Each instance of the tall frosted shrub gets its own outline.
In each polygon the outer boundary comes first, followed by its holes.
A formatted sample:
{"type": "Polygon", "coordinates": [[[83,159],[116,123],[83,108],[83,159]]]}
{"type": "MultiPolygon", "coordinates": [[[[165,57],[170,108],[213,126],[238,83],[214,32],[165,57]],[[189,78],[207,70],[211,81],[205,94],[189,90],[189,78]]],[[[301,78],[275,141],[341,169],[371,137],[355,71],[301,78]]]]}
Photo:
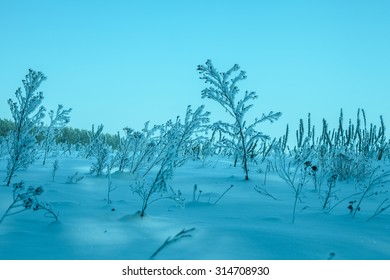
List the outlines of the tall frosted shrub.
{"type": "Polygon", "coordinates": [[[47,79],[46,78],[43,73],[34,71],[30,69],[24,80],[22,80],[24,88],[24,93],[20,87],[15,91],[16,101],[9,99],[8,102],[14,123],[14,129],[8,134],[9,155],[7,167],[7,176],[5,180],[7,186],[9,186],[12,178],[18,169],[26,168],[34,161],[36,153],[37,143],[36,136],[42,131],[42,120],[44,117],[45,108],[41,105],[43,98],[43,93],[37,91],[42,82],[47,79]]]}
{"type": "Polygon", "coordinates": [[[260,118],[256,118],[253,123],[247,124],[245,117],[246,113],[253,107],[252,101],[258,97],[255,92],[251,92],[245,91],[243,98],[238,100],[240,91],[237,85],[237,83],[247,78],[245,71],[240,71],[240,67],[236,64],[226,72],[218,72],[209,59],[205,65],[199,65],[197,69],[205,83],[211,85],[200,92],[203,98],[207,98],[213,100],[221,105],[232,118],[232,122],[224,122],[220,121],[216,124],[220,130],[230,137],[225,139],[224,144],[232,148],[241,159],[243,168],[245,173],[245,179],[249,181],[249,170],[248,161],[250,157],[249,150],[256,141],[269,139],[269,136],[263,134],[263,133],[256,130],[256,126],[264,121],[268,121],[272,122],[277,120],[281,116],[280,112],[275,113],[271,111],[268,115],[263,114],[260,118]]]}

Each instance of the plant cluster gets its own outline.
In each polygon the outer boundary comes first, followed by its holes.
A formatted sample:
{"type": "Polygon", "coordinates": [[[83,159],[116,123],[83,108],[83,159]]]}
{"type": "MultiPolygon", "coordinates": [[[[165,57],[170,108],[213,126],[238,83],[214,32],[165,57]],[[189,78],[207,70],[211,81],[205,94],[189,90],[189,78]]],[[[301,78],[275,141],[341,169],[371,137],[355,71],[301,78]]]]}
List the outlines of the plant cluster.
{"type": "MultiPolygon", "coordinates": [[[[111,193],[115,188],[112,175],[115,171],[129,173],[131,180],[129,184],[132,192],[138,196],[142,202],[139,213],[143,218],[149,206],[157,200],[170,199],[180,204],[184,201],[180,190],[175,190],[168,184],[176,168],[180,168],[189,160],[202,160],[204,166],[207,158],[214,156],[232,158],[234,166],[241,165],[244,171],[244,179],[248,180],[252,168],[262,169],[261,164],[266,163],[263,185],[267,185],[267,173],[276,172],[293,192],[292,222],[295,221],[297,209],[307,185],[312,184],[324,211],[330,211],[341,203],[348,203],[346,207],[353,217],[364,208],[367,197],[380,196],[381,202],[370,219],[382,213],[390,207],[385,189],[390,182],[390,172],[384,171],[383,166],[390,157],[388,141],[386,141],[384,119],[380,116],[380,126],[367,123],[365,111],[361,109],[357,110],[356,121],[349,120],[345,125],[342,109],[339,118],[338,127],[331,129],[324,118],[321,130],[316,130],[308,114],[307,124],[301,119],[295,133],[296,143],[292,149],[289,145],[289,125],[284,135],[277,141],[257,129],[266,120],[272,123],[280,118],[281,113],[271,111],[250,121],[247,114],[254,106],[254,102],[258,97],[255,92],[246,91],[242,93],[237,85],[248,77],[237,64],[225,72],[219,72],[209,59],[205,64],[197,67],[200,77],[208,86],[201,91],[201,97],[213,100],[225,110],[230,119],[209,124],[210,113],[202,105],[195,109],[188,105],[184,118],[178,117],[163,124],[151,126],[148,121],[139,132],[126,126],[123,134],[112,135],[103,133],[103,125],[93,126],[91,131],[81,130],[65,127],[69,123],[71,110],[59,105],[56,112],[49,111],[50,122],[47,126],[43,122],[45,109],[42,105],[43,94],[37,90],[46,78],[42,73],[31,70],[23,81],[24,91],[19,88],[15,93],[16,101],[8,100],[12,115],[13,121],[0,120],[0,156],[8,155],[6,184],[10,185],[15,173],[20,169],[27,168],[37,157],[39,150],[43,156],[43,165],[55,147],[70,155],[75,151],[93,160],[90,174],[107,175],[107,202],[111,203],[111,193]],[[337,196],[340,181],[355,183],[355,193],[343,198],[337,196]]],[[[51,206],[37,202],[38,188],[26,188],[20,183],[14,186],[14,201],[1,220],[5,217],[26,209],[45,210],[53,215],[51,206]]],[[[85,177],[77,172],[67,178],[66,183],[75,184],[85,177]]],[[[266,188],[256,186],[255,190],[260,194],[276,199],[266,188]]],[[[195,184],[192,201],[198,201],[202,193],[195,184]]],[[[51,175],[53,182],[60,162],[55,158],[51,175]]],[[[214,203],[218,202],[232,187],[231,185],[214,203]]]]}
{"type": "MultiPolygon", "coordinates": [[[[311,123],[310,113],[308,116],[307,131],[301,118],[296,134],[296,145],[292,150],[287,146],[288,128],[285,135],[279,139],[278,144],[274,148],[273,153],[275,160],[275,167],[280,177],[294,190],[295,195],[294,212],[297,199],[302,192],[303,182],[307,183],[306,179],[311,177],[316,193],[317,191],[321,201],[322,209],[330,211],[337,205],[353,196],[361,198],[357,200],[351,200],[347,207],[354,217],[361,208],[361,202],[368,196],[372,195],[379,185],[383,186],[388,184],[388,173],[384,171],[380,172],[385,164],[385,160],[388,156],[388,143],[385,137],[385,128],[383,118],[380,117],[380,127],[367,123],[364,110],[358,109],[357,118],[355,125],[350,119],[346,128],[343,121],[343,110],[340,111],[339,124],[337,129],[330,130],[324,118],[322,132],[319,137],[315,136],[315,127],[311,123]],[[332,205],[332,201],[338,200],[336,185],[337,181],[352,182],[358,187],[358,191],[332,205]],[[321,188],[325,181],[327,185],[326,189],[321,188]]],[[[380,213],[388,208],[382,206],[380,213]]]]}
{"type": "Polygon", "coordinates": [[[184,124],[178,117],[175,122],[170,120],[164,125],[152,128],[152,132],[158,132],[157,136],[152,136],[155,135],[145,128],[142,135],[147,137],[140,138],[144,140],[137,146],[138,150],[133,150],[130,154],[133,158],[129,158],[131,169],[131,173],[137,171],[136,181],[131,184],[132,191],[138,195],[142,201],[142,205],[139,216],[143,217],[148,206],[155,201],[162,199],[172,199],[180,203],[182,202],[180,191],[176,192],[168,186],[167,182],[172,176],[174,169],[184,164],[191,156],[192,147],[198,143],[202,137],[197,135],[205,130],[204,126],[208,121],[208,112],[203,112],[203,105],[193,112],[190,106],[187,109],[184,124]],[[138,155],[136,165],[133,166],[134,155],[138,155]],[[153,197],[157,193],[161,195],[155,199],[153,197]],[[144,143],[148,139],[153,142],[144,143]],[[140,166],[141,161],[143,166],[140,166]]]}

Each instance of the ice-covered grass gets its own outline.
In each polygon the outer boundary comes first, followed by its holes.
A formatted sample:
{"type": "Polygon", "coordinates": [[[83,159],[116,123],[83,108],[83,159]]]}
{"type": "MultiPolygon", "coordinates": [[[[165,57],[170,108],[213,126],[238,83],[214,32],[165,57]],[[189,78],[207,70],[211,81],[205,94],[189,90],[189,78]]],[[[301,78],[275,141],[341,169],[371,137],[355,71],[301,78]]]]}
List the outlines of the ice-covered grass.
{"type": "MultiPolygon", "coordinates": [[[[340,202],[343,198],[356,192],[354,183],[338,182],[336,187],[339,204],[329,213],[322,210],[321,202],[311,183],[306,185],[297,206],[295,222],[291,222],[294,193],[273,171],[269,173],[264,187],[264,174],[252,167],[251,180],[245,181],[240,167],[232,167],[230,161],[210,158],[203,167],[203,162],[189,162],[175,170],[173,178],[168,183],[175,191],[180,190],[185,201],[183,205],[177,201],[166,199],[156,201],[148,207],[146,216],[141,219],[137,213],[142,203],[129,187],[132,179],[128,173],[112,173],[112,186],[116,188],[111,194],[112,204],[107,204],[107,179],[104,175],[97,177],[88,174],[91,164],[90,160],[69,157],[59,159],[59,168],[52,182],[52,158],[44,167],[38,162],[24,171],[19,171],[12,181],[23,180],[27,185],[42,186],[45,191],[38,199],[50,203],[55,211],[59,212],[59,223],[45,217],[43,212],[30,210],[13,216],[6,217],[0,225],[0,259],[148,259],[164,242],[168,237],[172,237],[184,229],[195,228],[190,237],[181,239],[167,246],[156,255],[155,259],[310,259],[390,259],[390,211],[384,212],[367,222],[382,201],[378,196],[370,196],[362,203],[360,212],[353,219],[348,208],[350,199],[340,202]],[[86,177],[75,184],[66,184],[67,178],[77,172],[86,177]],[[265,188],[277,200],[254,191],[255,186],[265,188]],[[215,203],[232,184],[233,186],[219,201],[215,203]],[[197,188],[194,201],[194,184],[197,188]]],[[[0,186],[0,216],[12,202],[12,187],[6,187],[4,183],[0,186]]],[[[5,178],[5,158],[0,163],[0,177],[5,178]]]]}

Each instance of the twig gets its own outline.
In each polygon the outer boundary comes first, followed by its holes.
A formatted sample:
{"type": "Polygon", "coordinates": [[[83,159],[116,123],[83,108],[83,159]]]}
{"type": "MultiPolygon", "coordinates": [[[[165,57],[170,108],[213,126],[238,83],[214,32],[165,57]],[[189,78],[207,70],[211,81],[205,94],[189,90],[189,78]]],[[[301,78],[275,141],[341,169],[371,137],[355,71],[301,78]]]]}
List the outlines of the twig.
{"type": "Polygon", "coordinates": [[[356,207],[353,213],[353,218],[355,217],[357,212],[360,208],[360,206],[365,197],[367,197],[368,192],[373,190],[375,188],[380,185],[382,185],[390,182],[390,171],[387,171],[381,174],[379,174],[375,173],[379,170],[378,166],[372,173],[372,175],[371,175],[367,186],[358,202],[356,207]]]}
{"type": "Polygon", "coordinates": [[[226,189],[224,193],[222,193],[222,194],[214,203],[215,206],[219,200],[234,186],[232,184],[227,190],[226,189]]]}
{"type": "Polygon", "coordinates": [[[329,210],[330,213],[336,206],[349,199],[352,197],[356,196],[357,195],[361,195],[361,191],[360,193],[356,193],[346,197],[342,199],[332,206],[329,210]]]}
{"type": "Polygon", "coordinates": [[[373,215],[368,219],[367,218],[367,222],[369,221],[383,212],[389,208],[390,208],[390,204],[386,205],[387,206],[382,207],[389,199],[390,198],[386,198],[377,208],[373,215]]]}
{"type": "Polygon", "coordinates": [[[167,246],[177,241],[182,238],[189,237],[193,236],[190,234],[188,234],[196,229],[194,228],[192,228],[187,230],[185,229],[182,230],[178,233],[172,238],[169,236],[161,246],[153,253],[149,259],[153,259],[157,254],[167,246]]]}
{"type": "Polygon", "coordinates": [[[254,189],[255,189],[255,191],[262,195],[271,197],[272,199],[277,200],[279,199],[276,198],[271,194],[264,188],[259,187],[256,185],[254,189]]]}
{"type": "Polygon", "coordinates": [[[32,210],[36,211],[41,210],[41,209],[46,211],[45,215],[43,216],[50,218],[54,218],[56,222],[60,221],[58,220],[59,212],[55,213],[52,208],[50,204],[46,203],[41,203],[35,198],[36,199],[36,203],[32,210]]]}

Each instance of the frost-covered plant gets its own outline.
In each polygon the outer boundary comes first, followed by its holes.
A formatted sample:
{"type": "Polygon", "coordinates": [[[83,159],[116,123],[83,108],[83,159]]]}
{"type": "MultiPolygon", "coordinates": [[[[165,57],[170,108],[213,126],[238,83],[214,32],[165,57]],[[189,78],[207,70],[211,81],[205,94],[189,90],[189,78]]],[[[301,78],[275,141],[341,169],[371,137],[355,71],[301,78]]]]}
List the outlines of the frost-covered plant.
{"type": "Polygon", "coordinates": [[[183,123],[182,124],[180,118],[176,119],[173,130],[175,132],[173,141],[176,143],[175,148],[175,156],[176,158],[174,162],[175,167],[182,166],[192,155],[193,149],[202,143],[205,137],[198,135],[207,131],[206,123],[207,124],[209,120],[208,116],[211,114],[208,112],[203,112],[204,106],[200,106],[194,112],[191,107],[192,106],[188,106],[186,111],[186,115],[183,123]]]}
{"type": "Polygon", "coordinates": [[[390,204],[388,203],[389,199],[390,198],[387,198],[383,200],[379,205],[372,216],[368,219],[366,220],[369,221],[385,211],[390,208],[390,204]]]}
{"type": "Polygon", "coordinates": [[[56,136],[60,135],[62,129],[69,123],[70,119],[69,114],[72,109],[63,109],[63,105],[59,105],[55,114],[53,110],[49,110],[48,114],[50,118],[50,125],[45,128],[43,132],[44,137],[43,142],[44,157],[43,161],[43,165],[45,165],[47,157],[52,148],[55,144],[55,140],[56,136]]]}
{"type": "Polygon", "coordinates": [[[315,127],[311,125],[311,116],[309,112],[307,122],[307,132],[305,129],[304,121],[300,118],[299,127],[296,131],[296,145],[291,152],[287,145],[288,127],[287,127],[285,136],[279,141],[279,146],[284,151],[288,150],[295,159],[306,158],[307,162],[309,163],[307,167],[307,173],[312,179],[315,191],[318,191],[321,198],[322,192],[321,188],[324,181],[334,169],[334,162],[328,146],[315,141],[315,127]]]}
{"type": "Polygon", "coordinates": [[[127,166],[131,173],[135,175],[135,181],[130,186],[133,192],[141,198],[142,204],[140,211],[140,216],[143,217],[148,206],[155,201],[162,199],[173,199],[179,203],[182,202],[180,191],[176,192],[171,189],[167,184],[167,180],[171,178],[174,169],[185,163],[185,161],[191,157],[193,149],[200,143],[203,138],[200,134],[205,131],[209,113],[203,111],[203,105],[194,111],[188,105],[184,122],[183,124],[179,117],[174,121],[170,120],[163,125],[155,126],[150,129],[147,122],[144,128],[141,132],[134,132],[128,128],[126,138],[122,138],[121,145],[123,147],[116,157],[123,167],[127,166]],[[156,197],[157,193],[161,196],[156,197]]]}
{"type": "Polygon", "coordinates": [[[216,205],[228,191],[232,188],[233,188],[233,185],[232,185],[224,191],[217,199],[213,204],[216,205]]]}
{"type": "Polygon", "coordinates": [[[145,216],[146,210],[148,206],[156,201],[163,199],[171,198],[175,198],[178,196],[174,192],[170,193],[171,189],[167,186],[167,180],[171,178],[173,170],[173,164],[171,156],[167,156],[160,164],[159,169],[153,180],[151,181],[144,178],[142,181],[138,180],[134,184],[130,185],[132,191],[140,197],[142,201],[142,205],[139,213],[141,218],[145,216]],[[156,198],[153,197],[157,192],[160,196],[156,198]]]}
{"type": "Polygon", "coordinates": [[[91,174],[96,173],[96,176],[100,176],[107,165],[107,162],[111,153],[109,145],[107,144],[105,136],[101,133],[103,129],[103,125],[100,125],[95,133],[93,125],[92,130],[89,134],[90,139],[90,143],[88,155],[94,157],[96,161],[92,165],[91,170],[91,174]]]}
{"type": "Polygon", "coordinates": [[[112,160],[107,163],[107,178],[108,182],[107,189],[107,203],[110,204],[112,203],[110,195],[112,194],[110,193],[116,189],[116,187],[113,187],[112,182],[112,176],[111,172],[114,162],[113,158],[112,160]]]}
{"type": "Polygon", "coordinates": [[[260,187],[256,185],[254,189],[255,189],[255,191],[264,196],[269,197],[275,200],[279,200],[275,197],[270,193],[269,192],[265,187],[260,187]]]}
{"type": "Polygon", "coordinates": [[[193,191],[192,201],[195,202],[196,200],[197,195],[196,195],[198,191],[198,187],[197,184],[194,184],[193,191]]]}
{"type": "Polygon", "coordinates": [[[342,181],[351,179],[357,182],[363,180],[367,176],[368,176],[370,172],[370,168],[372,164],[372,160],[366,157],[365,155],[356,153],[353,151],[345,149],[341,151],[339,149],[335,149],[335,152],[331,155],[332,159],[332,168],[337,174],[340,180],[342,181]]]}
{"type": "Polygon", "coordinates": [[[148,145],[153,147],[153,152],[149,156],[142,169],[140,168],[138,173],[144,178],[148,176],[152,170],[156,169],[160,169],[173,171],[174,162],[176,153],[175,152],[175,147],[176,141],[174,127],[173,123],[170,119],[166,124],[157,127],[159,135],[148,145]],[[166,166],[170,168],[162,167],[166,166]]]}
{"type": "Polygon", "coordinates": [[[159,136],[156,135],[161,128],[160,126],[154,126],[149,129],[149,124],[145,123],[144,129],[140,132],[134,132],[132,136],[133,140],[132,144],[132,148],[130,160],[130,172],[134,174],[144,168],[145,168],[155,155],[160,147],[157,146],[159,136]]]}
{"type": "Polygon", "coordinates": [[[384,171],[380,166],[376,166],[372,171],[370,176],[363,182],[361,182],[362,190],[361,197],[357,200],[356,205],[351,211],[353,217],[355,217],[357,212],[361,210],[361,205],[363,201],[364,200],[371,195],[376,195],[379,193],[378,188],[390,183],[390,171],[384,171]]]}
{"type": "MultiPolygon", "coordinates": [[[[328,207],[330,207],[330,204],[331,198],[336,196],[335,193],[335,188],[337,180],[337,174],[332,174],[327,180],[327,190],[326,188],[325,194],[323,198],[322,209],[324,210],[328,207]]],[[[321,192],[320,195],[321,197],[321,192]]]]}
{"type": "Polygon", "coordinates": [[[67,184],[75,184],[77,183],[83,179],[84,179],[84,176],[78,174],[80,173],[76,172],[72,175],[68,176],[66,183],[67,184]]]}
{"type": "Polygon", "coordinates": [[[52,176],[52,180],[54,183],[54,180],[56,173],[59,168],[59,162],[57,158],[53,163],[53,169],[51,174],[52,176]]]}
{"type": "Polygon", "coordinates": [[[304,187],[307,182],[308,168],[310,168],[309,161],[307,162],[308,154],[304,157],[298,158],[294,160],[289,160],[284,152],[278,146],[275,150],[275,167],[279,177],[283,179],[294,192],[294,201],[292,215],[292,221],[294,224],[296,211],[297,203],[300,198],[304,187]]]}
{"type": "Polygon", "coordinates": [[[158,133],[161,126],[154,126],[151,128],[149,128],[149,122],[146,122],[143,129],[140,131],[134,131],[133,129],[127,128],[124,129],[126,135],[120,139],[119,149],[118,150],[115,157],[118,163],[119,167],[119,171],[124,171],[125,167],[129,169],[130,173],[134,174],[146,166],[156,152],[157,147],[156,144],[159,138],[158,133]]]}
{"type": "Polygon", "coordinates": [[[95,127],[96,126],[92,125],[92,130],[87,132],[88,142],[85,152],[85,158],[89,158],[89,157],[93,156],[94,151],[96,143],[99,142],[99,138],[101,138],[103,137],[103,133],[102,132],[104,127],[101,123],[101,125],[99,125],[97,130],[95,132],[95,127]]]}
{"type": "MultiPolygon", "coordinates": [[[[192,202],[199,202],[201,196],[203,192],[201,189],[199,189],[197,184],[195,184],[193,188],[192,202]]],[[[227,188],[214,202],[211,202],[211,196],[209,196],[207,204],[208,203],[215,205],[232,189],[234,185],[229,185],[231,186],[227,188]]]]}
{"type": "Polygon", "coordinates": [[[123,172],[125,168],[129,163],[130,158],[129,157],[131,150],[132,140],[132,136],[133,130],[130,128],[126,127],[123,129],[125,133],[125,137],[120,138],[118,150],[115,157],[118,164],[119,172],[123,172]]]}
{"type": "Polygon", "coordinates": [[[325,157],[321,156],[321,155],[318,150],[321,148],[316,147],[312,147],[311,150],[311,154],[310,159],[312,163],[311,169],[309,173],[309,174],[312,179],[314,187],[314,190],[318,192],[321,196],[323,182],[324,183],[330,176],[335,175],[337,178],[337,174],[333,171],[331,162],[332,160],[331,158],[327,156],[325,157]]]}
{"type": "Polygon", "coordinates": [[[185,229],[181,230],[180,232],[176,234],[173,238],[169,236],[161,246],[153,253],[149,259],[154,259],[159,252],[160,252],[169,245],[183,238],[191,237],[193,235],[189,234],[195,230],[195,228],[192,228],[187,230],[185,229]]]}
{"type": "Polygon", "coordinates": [[[216,128],[212,125],[207,127],[208,128],[205,133],[206,136],[208,135],[210,130],[211,130],[211,135],[208,137],[204,137],[199,143],[195,146],[197,150],[197,159],[203,160],[202,161],[202,167],[206,166],[206,161],[211,157],[219,154],[221,150],[217,145],[217,144],[222,137],[222,133],[218,131],[218,128],[216,128]],[[221,138],[217,139],[218,135],[221,138]],[[219,134],[216,133],[219,132],[219,134]]]}
{"type": "Polygon", "coordinates": [[[15,91],[16,101],[15,103],[11,98],[8,101],[15,126],[8,136],[9,148],[9,157],[7,167],[7,176],[5,180],[7,186],[9,186],[12,178],[17,170],[28,167],[35,160],[37,142],[36,137],[41,132],[42,126],[42,120],[44,117],[45,108],[41,105],[43,98],[43,92],[36,92],[41,84],[46,78],[43,73],[34,71],[30,69],[24,80],[22,81],[24,86],[24,95],[20,87],[15,91]]]}
{"type": "Polygon", "coordinates": [[[264,121],[268,121],[272,122],[277,120],[281,115],[280,111],[276,113],[272,112],[262,115],[261,119],[257,119],[251,124],[246,124],[245,115],[253,105],[249,103],[258,97],[255,92],[250,92],[246,91],[242,99],[238,99],[239,89],[237,85],[238,82],[246,79],[246,72],[241,71],[235,76],[231,76],[240,69],[239,65],[234,65],[229,71],[222,73],[218,72],[209,59],[205,65],[199,65],[197,69],[201,75],[201,79],[205,80],[206,83],[211,85],[202,91],[202,98],[208,98],[213,100],[220,104],[233,119],[231,123],[219,121],[217,124],[220,130],[228,136],[224,141],[225,145],[232,148],[236,154],[240,157],[245,174],[245,179],[249,181],[249,168],[248,164],[250,147],[258,140],[269,139],[269,137],[260,132],[256,131],[256,126],[264,121]]]}
{"type": "Polygon", "coordinates": [[[321,148],[321,153],[331,159],[329,167],[337,173],[339,180],[348,180],[352,179],[356,181],[362,180],[369,175],[370,169],[374,161],[382,160],[386,154],[388,150],[385,134],[385,128],[382,116],[380,117],[381,123],[379,128],[374,124],[367,125],[366,116],[364,110],[358,109],[356,123],[354,124],[350,118],[348,126],[345,126],[343,120],[343,110],[340,109],[339,124],[337,128],[332,130],[329,129],[326,120],[323,120],[322,134],[318,140],[317,146],[321,148]]]}
{"type": "Polygon", "coordinates": [[[160,135],[155,144],[156,149],[143,169],[138,172],[138,177],[134,183],[130,185],[132,191],[140,197],[142,201],[142,206],[139,212],[141,217],[143,217],[148,206],[155,201],[162,199],[173,199],[180,202],[181,198],[180,192],[176,193],[168,186],[167,182],[172,176],[175,165],[175,161],[177,158],[177,126],[174,125],[172,121],[168,121],[165,125],[159,127],[160,129],[160,135]],[[154,194],[160,194],[160,197],[154,198],[154,194]]]}
{"type": "Polygon", "coordinates": [[[58,222],[58,213],[54,212],[50,204],[40,202],[37,197],[41,195],[44,191],[42,187],[37,187],[35,188],[31,186],[26,189],[24,182],[20,182],[13,185],[13,201],[0,219],[0,225],[6,217],[18,214],[27,210],[32,209],[33,211],[44,210],[45,212],[45,216],[48,217],[53,218],[58,222]]]}
{"type": "Polygon", "coordinates": [[[178,117],[175,122],[170,119],[165,125],[153,126],[150,130],[147,122],[144,128],[141,132],[134,132],[128,129],[127,138],[122,140],[125,153],[119,152],[119,162],[127,162],[130,172],[134,174],[138,172],[143,172],[142,177],[144,177],[157,165],[162,161],[167,154],[167,149],[172,149],[171,154],[173,164],[175,168],[184,164],[192,155],[194,148],[204,140],[204,136],[198,135],[206,131],[205,125],[208,121],[209,112],[203,112],[203,106],[201,106],[194,111],[188,105],[184,122],[178,117]]]}

